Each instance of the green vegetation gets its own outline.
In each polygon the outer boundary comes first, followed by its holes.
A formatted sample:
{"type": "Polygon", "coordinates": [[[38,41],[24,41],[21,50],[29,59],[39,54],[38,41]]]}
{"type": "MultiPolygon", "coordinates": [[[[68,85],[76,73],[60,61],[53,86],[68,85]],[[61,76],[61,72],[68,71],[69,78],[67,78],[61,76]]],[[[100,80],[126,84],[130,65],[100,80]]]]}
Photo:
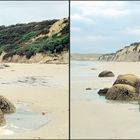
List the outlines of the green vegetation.
{"type": "MultiPolygon", "coordinates": [[[[62,35],[58,36],[57,35],[57,34],[50,38],[49,38],[46,36],[44,36],[32,42],[33,41],[28,41],[31,40],[31,39],[36,37],[39,35],[46,35],[49,31],[50,26],[53,24],[58,20],[48,20],[50,21],[34,22],[27,24],[19,24],[8,26],[0,26],[0,55],[2,52],[6,52],[6,54],[4,57],[4,59],[8,57],[10,57],[16,54],[21,56],[25,55],[29,60],[29,58],[37,53],[41,53],[54,54],[60,53],[65,50],[68,50],[69,44],[69,28],[68,24],[60,33],[62,35]]],[[[64,22],[68,22],[67,20],[64,22]]]]}
{"type": "Polygon", "coordinates": [[[29,59],[31,56],[36,54],[37,53],[46,53],[48,52],[53,54],[54,53],[61,53],[65,47],[66,48],[68,49],[69,40],[69,36],[68,34],[62,37],[59,37],[47,39],[41,39],[37,41],[36,41],[32,44],[25,46],[27,47],[22,48],[18,48],[16,51],[17,54],[20,55],[27,55],[25,56],[29,59]]]}
{"type": "Polygon", "coordinates": [[[22,43],[29,40],[37,34],[36,32],[30,32],[28,33],[23,35],[19,41],[15,43],[19,44],[17,43],[22,43]]]}
{"type": "Polygon", "coordinates": [[[5,44],[7,45],[2,45],[0,48],[0,52],[5,51],[3,52],[7,52],[11,50],[11,45],[9,44],[5,44]]]}

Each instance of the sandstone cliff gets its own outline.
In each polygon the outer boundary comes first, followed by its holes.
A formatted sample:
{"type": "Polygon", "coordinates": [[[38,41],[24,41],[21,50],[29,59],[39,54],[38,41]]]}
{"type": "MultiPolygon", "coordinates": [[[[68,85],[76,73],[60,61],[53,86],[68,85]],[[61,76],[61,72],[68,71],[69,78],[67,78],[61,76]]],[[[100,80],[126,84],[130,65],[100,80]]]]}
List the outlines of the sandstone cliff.
{"type": "Polygon", "coordinates": [[[105,54],[101,56],[100,56],[98,60],[103,61],[126,61],[131,62],[140,61],[140,44],[138,41],[137,43],[129,44],[131,45],[127,46],[120,50],[115,53],[109,54],[105,54]]]}

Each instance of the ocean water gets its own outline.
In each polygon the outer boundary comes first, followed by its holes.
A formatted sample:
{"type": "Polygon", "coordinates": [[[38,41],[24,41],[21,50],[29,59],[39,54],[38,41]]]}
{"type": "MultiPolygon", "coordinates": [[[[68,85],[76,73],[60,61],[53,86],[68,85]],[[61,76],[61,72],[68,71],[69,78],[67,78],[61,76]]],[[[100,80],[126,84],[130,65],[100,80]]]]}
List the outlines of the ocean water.
{"type": "Polygon", "coordinates": [[[79,96],[76,98],[85,98],[89,100],[96,99],[99,101],[105,102],[104,97],[98,95],[97,93],[99,89],[105,87],[102,84],[106,83],[110,85],[114,81],[114,77],[112,78],[107,78],[109,79],[103,78],[99,79],[98,76],[98,75],[100,71],[100,64],[99,62],[85,61],[72,61],[71,64],[71,81],[72,97],[77,96],[79,96]],[[92,90],[86,90],[86,88],[92,88],[92,90]],[[91,68],[95,68],[95,70],[91,70],[91,68]],[[77,94],[75,94],[75,91],[77,91],[77,94]]]}
{"type": "Polygon", "coordinates": [[[42,115],[42,113],[36,112],[32,109],[26,104],[24,103],[25,104],[21,103],[17,103],[19,104],[16,104],[16,112],[12,114],[9,114],[5,115],[6,121],[7,122],[6,126],[0,128],[0,135],[10,135],[16,133],[20,133],[32,131],[40,128],[47,124],[51,121],[50,117],[48,117],[48,113],[46,117],[46,115],[42,115]]]}

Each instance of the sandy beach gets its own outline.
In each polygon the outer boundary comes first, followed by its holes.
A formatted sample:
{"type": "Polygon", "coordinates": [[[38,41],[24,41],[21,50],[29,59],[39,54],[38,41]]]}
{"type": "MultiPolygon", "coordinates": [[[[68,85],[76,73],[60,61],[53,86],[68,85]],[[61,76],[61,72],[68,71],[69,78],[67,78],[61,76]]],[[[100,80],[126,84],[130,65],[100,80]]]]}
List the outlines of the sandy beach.
{"type": "Polygon", "coordinates": [[[106,87],[110,87],[113,83],[119,74],[125,74],[130,73],[135,74],[140,77],[140,62],[96,62],[88,61],[84,62],[78,61],[72,61],[71,68],[72,73],[71,74],[71,81],[72,79],[71,85],[72,89],[71,90],[71,128],[71,138],[76,139],[128,139],[133,138],[138,139],[140,136],[139,129],[140,131],[140,115],[139,106],[137,102],[124,102],[112,101],[106,100],[103,96],[99,96],[97,93],[99,89],[106,87]],[[98,78],[98,74],[104,70],[109,70],[114,71],[115,77],[105,78],[98,78]],[[87,88],[92,88],[92,90],[84,90],[87,88]],[[91,70],[91,68],[95,68],[95,70],[91,70]]]}
{"type": "Polygon", "coordinates": [[[68,65],[44,64],[15,64],[9,63],[10,67],[7,67],[3,69],[0,69],[0,89],[1,93],[0,94],[6,96],[10,101],[14,103],[17,109],[16,113],[10,115],[6,115],[7,125],[3,128],[0,129],[0,138],[3,139],[32,139],[68,139],[68,65]]]}

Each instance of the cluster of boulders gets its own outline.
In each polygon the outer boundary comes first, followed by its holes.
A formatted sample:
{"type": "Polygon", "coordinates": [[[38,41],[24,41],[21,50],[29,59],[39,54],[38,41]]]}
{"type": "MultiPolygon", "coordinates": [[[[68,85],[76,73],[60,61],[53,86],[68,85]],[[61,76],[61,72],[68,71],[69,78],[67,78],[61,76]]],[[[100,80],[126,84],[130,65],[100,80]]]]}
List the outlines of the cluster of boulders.
{"type": "Polygon", "coordinates": [[[133,74],[125,74],[123,75],[119,75],[116,80],[113,84],[112,87],[108,88],[100,89],[98,92],[99,95],[101,95],[105,96],[106,99],[115,100],[122,100],[127,101],[138,100],[140,92],[140,78],[133,74]]]}
{"type": "Polygon", "coordinates": [[[16,110],[16,109],[13,103],[11,103],[8,99],[3,96],[0,95],[0,126],[4,126],[6,124],[6,120],[5,119],[4,114],[14,113],[16,110]]]}

